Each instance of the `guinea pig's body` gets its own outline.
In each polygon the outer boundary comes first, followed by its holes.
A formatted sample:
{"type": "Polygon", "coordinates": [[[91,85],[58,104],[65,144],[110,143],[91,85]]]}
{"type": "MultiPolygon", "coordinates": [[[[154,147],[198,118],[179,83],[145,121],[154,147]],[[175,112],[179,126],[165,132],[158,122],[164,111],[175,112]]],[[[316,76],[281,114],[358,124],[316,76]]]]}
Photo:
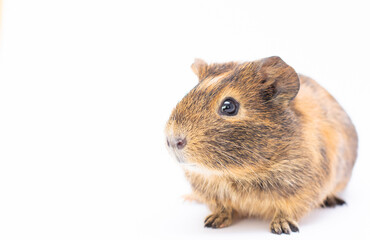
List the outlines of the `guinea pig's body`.
{"type": "Polygon", "coordinates": [[[205,219],[205,226],[214,228],[225,227],[231,224],[234,215],[259,217],[272,220],[270,227],[273,233],[287,233],[298,230],[297,221],[316,206],[334,206],[345,202],[336,196],[348,184],[357,153],[357,134],[349,117],[332,96],[312,79],[298,74],[278,57],[272,57],[258,61],[239,64],[233,63],[208,65],[199,59],[191,66],[200,79],[199,84],[178,104],[166,126],[167,144],[185,170],[185,174],[193,189],[193,198],[208,205],[213,213],[205,219]]]}

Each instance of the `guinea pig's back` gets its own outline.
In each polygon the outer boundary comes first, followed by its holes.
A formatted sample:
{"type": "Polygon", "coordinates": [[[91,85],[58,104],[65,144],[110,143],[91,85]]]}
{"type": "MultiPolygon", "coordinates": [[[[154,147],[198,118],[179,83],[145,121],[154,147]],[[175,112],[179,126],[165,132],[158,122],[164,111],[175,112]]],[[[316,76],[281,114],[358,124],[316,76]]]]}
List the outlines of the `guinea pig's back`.
{"type": "Polygon", "coordinates": [[[297,111],[297,115],[301,117],[302,129],[306,141],[317,153],[319,150],[323,161],[327,161],[328,171],[327,170],[328,180],[328,191],[335,194],[343,189],[346,185],[351,175],[352,169],[357,156],[357,142],[358,140],[356,131],[352,122],[347,114],[335,99],[322,87],[318,83],[312,79],[303,75],[299,75],[300,81],[300,90],[293,102],[293,108],[297,111]]]}

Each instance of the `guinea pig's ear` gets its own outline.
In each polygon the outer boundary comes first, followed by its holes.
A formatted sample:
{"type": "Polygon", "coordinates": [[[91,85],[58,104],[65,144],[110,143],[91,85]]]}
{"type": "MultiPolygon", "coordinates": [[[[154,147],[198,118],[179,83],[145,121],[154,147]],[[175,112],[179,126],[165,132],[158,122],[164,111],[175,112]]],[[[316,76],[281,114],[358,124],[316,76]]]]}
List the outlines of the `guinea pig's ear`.
{"type": "Polygon", "coordinates": [[[258,70],[262,78],[262,96],[264,100],[268,100],[275,99],[282,102],[288,102],[293,99],[297,94],[299,90],[300,86],[299,78],[297,74],[293,68],[288,65],[279,57],[273,56],[274,57],[265,58],[259,61],[259,66],[258,70]]]}
{"type": "Polygon", "coordinates": [[[208,65],[204,60],[196,58],[191,66],[191,68],[196,75],[198,76],[200,82],[206,75],[208,70],[208,65]]]}

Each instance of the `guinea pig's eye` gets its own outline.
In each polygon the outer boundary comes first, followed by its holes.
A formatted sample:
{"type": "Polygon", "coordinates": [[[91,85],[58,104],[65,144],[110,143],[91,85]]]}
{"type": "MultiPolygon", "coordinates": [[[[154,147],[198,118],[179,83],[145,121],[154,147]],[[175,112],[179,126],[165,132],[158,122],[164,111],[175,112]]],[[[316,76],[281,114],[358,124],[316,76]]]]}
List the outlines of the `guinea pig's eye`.
{"type": "Polygon", "coordinates": [[[238,112],[239,107],[239,103],[232,98],[228,98],[224,100],[221,106],[219,111],[221,115],[233,116],[237,114],[238,112]]]}

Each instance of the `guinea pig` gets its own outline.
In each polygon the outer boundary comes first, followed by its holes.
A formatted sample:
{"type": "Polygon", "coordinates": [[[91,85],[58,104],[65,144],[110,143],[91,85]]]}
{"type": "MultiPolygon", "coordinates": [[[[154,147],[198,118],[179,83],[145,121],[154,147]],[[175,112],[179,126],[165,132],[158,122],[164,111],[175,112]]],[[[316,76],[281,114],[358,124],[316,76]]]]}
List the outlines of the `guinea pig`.
{"type": "Polygon", "coordinates": [[[229,226],[235,216],[254,217],[270,220],[270,229],[272,233],[279,234],[299,231],[297,222],[315,207],[331,207],[346,203],[336,195],[344,189],[350,178],[357,154],[358,137],[355,128],[346,112],[328,92],[311,78],[298,74],[279,57],[274,56],[260,60],[242,63],[232,62],[217,64],[208,64],[202,60],[196,59],[191,68],[199,79],[199,83],[180,101],[172,112],[165,129],[168,149],[181,165],[192,188],[192,198],[207,205],[213,213],[204,220],[205,227],[218,228],[229,226]]]}

